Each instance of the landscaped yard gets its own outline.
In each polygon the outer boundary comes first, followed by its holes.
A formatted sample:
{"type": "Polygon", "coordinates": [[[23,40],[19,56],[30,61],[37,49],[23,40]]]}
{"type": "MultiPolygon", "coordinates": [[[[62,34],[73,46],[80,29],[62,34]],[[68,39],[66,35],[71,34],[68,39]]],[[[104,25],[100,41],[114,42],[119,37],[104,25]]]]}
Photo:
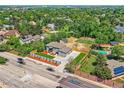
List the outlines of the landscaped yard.
{"type": "Polygon", "coordinates": [[[80,70],[83,72],[92,73],[90,72],[94,71],[95,65],[94,67],[92,63],[95,62],[96,58],[92,56],[89,58],[88,58],[86,62],[82,64],[80,70]]]}
{"type": "Polygon", "coordinates": [[[85,54],[84,53],[80,53],[73,61],[72,64],[74,65],[79,64],[82,58],[84,58],[85,54]]]}
{"type": "Polygon", "coordinates": [[[48,55],[40,52],[36,52],[38,53],[34,53],[36,54],[46,58],[53,59],[55,57],[50,55],[48,55]]]}

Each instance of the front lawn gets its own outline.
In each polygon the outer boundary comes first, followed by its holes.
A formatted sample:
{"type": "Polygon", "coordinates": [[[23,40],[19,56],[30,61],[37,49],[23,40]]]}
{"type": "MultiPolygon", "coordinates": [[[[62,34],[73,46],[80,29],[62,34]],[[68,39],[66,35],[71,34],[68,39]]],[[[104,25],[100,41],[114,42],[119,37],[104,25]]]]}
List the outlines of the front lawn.
{"type": "Polygon", "coordinates": [[[93,66],[93,62],[95,62],[96,58],[92,56],[89,58],[88,58],[86,62],[82,64],[80,69],[83,73],[84,72],[90,73],[94,71],[95,66],[93,66]]]}
{"type": "Polygon", "coordinates": [[[53,56],[49,55],[39,52],[36,52],[38,53],[34,53],[36,54],[43,57],[51,59],[55,58],[53,56]]]}
{"type": "Polygon", "coordinates": [[[6,58],[0,56],[0,64],[5,64],[7,60],[6,58]]]}

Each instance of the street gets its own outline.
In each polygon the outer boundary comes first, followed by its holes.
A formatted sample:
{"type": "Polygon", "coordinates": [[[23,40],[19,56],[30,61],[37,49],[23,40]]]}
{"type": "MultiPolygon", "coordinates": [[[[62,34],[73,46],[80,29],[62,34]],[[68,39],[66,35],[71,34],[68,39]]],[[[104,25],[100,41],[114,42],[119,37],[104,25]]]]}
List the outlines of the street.
{"type": "Polygon", "coordinates": [[[90,83],[71,76],[68,76],[63,73],[53,72],[46,70],[47,66],[40,64],[37,63],[28,59],[26,59],[24,60],[26,64],[24,65],[20,65],[16,63],[18,56],[12,54],[12,55],[5,52],[0,52],[0,56],[4,57],[10,60],[4,65],[0,65],[0,80],[6,83],[9,87],[24,88],[55,88],[57,86],[61,86],[65,88],[100,88],[100,86],[93,84],[90,83]]]}
{"type": "Polygon", "coordinates": [[[57,76],[46,70],[47,67],[46,67],[42,65],[37,64],[28,60],[25,60],[26,64],[27,65],[23,65],[19,66],[16,62],[17,58],[14,56],[9,55],[5,53],[0,53],[0,56],[2,56],[10,60],[5,64],[7,65],[0,65],[0,73],[1,75],[0,80],[1,80],[10,85],[10,87],[42,87],[40,88],[49,87],[55,87],[59,85],[60,84],[56,82],[59,78],[57,76]],[[25,79],[25,80],[22,79],[26,78],[25,79]]]}
{"type": "Polygon", "coordinates": [[[59,81],[59,84],[60,82],[61,86],[65,86],[65,85],[70,87],[71,88],[99,88],[101,87],[87,82],[85,81],[80,80],[74,77],[69,76],[66,78],[64,78],[59,81]]]}

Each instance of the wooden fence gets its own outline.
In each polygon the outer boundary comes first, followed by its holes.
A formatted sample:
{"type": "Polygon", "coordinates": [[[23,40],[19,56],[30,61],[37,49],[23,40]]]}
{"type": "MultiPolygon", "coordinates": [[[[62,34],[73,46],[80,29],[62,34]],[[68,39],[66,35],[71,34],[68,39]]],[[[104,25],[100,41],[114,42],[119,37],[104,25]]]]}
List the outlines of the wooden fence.
{"type": "Polygon", "coordinates": [[[93,75],[87,74],[89,73],[82,72],[78,70],[74,72],[76,73],[75,74],[81,77],[86,78],[90,80],[98,82],[109,86],[115,88],[124,88],[124,84],[114,82],[111,80],[103,80],[93,75]]]}

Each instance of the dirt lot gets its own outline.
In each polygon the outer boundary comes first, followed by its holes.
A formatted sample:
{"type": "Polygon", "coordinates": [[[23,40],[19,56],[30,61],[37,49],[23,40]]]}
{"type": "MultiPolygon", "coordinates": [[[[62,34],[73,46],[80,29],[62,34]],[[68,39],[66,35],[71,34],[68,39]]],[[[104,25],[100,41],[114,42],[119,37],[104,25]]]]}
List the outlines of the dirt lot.
{"type": "Polygon", "coordinates": [[[68,37],[68,41],[66,45],[66,46],[74,50],[81,52],[88,52],[90,49],[91,44],[90,46],[90,44],[82,43],[77,42],[78,38],[70,37],[69,39],[68,37]]]}

